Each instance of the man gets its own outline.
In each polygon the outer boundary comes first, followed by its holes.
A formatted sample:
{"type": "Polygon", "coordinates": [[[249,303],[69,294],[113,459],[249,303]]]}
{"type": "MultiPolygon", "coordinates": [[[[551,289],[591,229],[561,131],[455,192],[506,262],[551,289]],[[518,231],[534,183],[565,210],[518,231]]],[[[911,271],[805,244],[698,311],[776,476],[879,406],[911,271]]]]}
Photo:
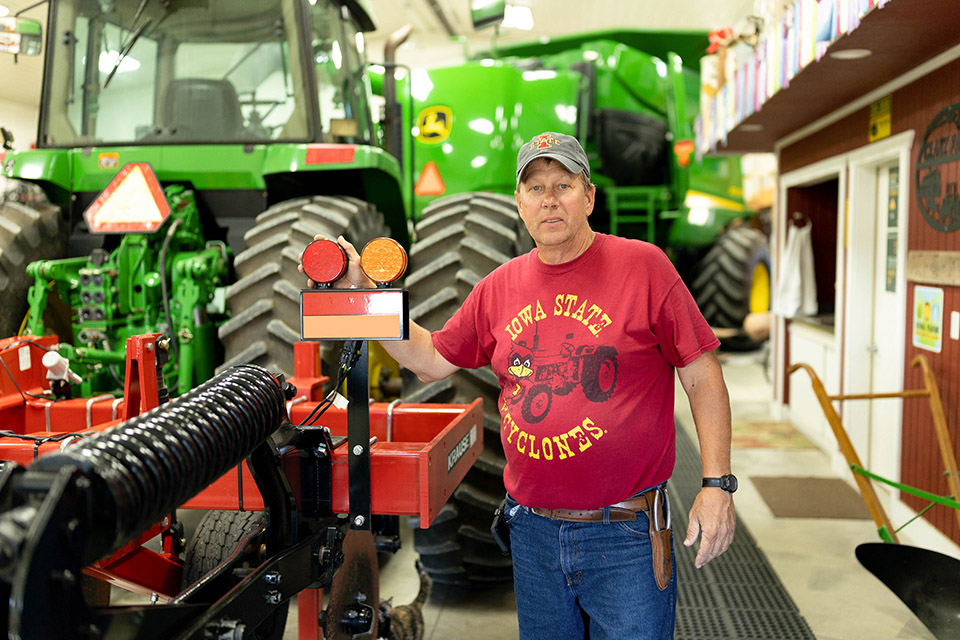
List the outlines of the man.
{"type": "MultiPolygon", "coordinates": [[[[537,248],[504,264],[481,281],[442,330],[431,334],[411,321],[409,341],[382,343],[390,354],[424,381],[442,379],[462,367],[492,366],[500,381],[501,438],[507,461],[505,519],[510,531],[520,632],[522,640],[584,638],[588,629],[590,639],[673,638],[677,586],[665,486],[675,464],[674,369],[689,399],[699,437],[705,486],[693,502],[685,546],[701,538],[695,564],[698,569],[724,551],[732,541],[735,524],[730,467],[730,405],[720,366],[712,352],[719,344],[669,260],[654,245],[593,232],[588,223],[596,198],[586,155],[576,138],[549,132],[534,137],[518,153],[516,199],[519,213],[537,248]]],[[[351,261],[343,286],[370,287],[353,245],[339,238],[351,261]]]]}

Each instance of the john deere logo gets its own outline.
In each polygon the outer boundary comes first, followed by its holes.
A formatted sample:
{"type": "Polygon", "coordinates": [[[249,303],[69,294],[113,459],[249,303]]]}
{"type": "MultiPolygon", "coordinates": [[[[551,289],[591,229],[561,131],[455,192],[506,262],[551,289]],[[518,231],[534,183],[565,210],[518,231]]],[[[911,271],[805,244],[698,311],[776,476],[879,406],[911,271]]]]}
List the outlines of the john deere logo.
{"type": "Polygon", "coordinates": [[[417,138],[418,141],[425,144],[437,144],[442,142],[449,138],[452,126],[452,111],[449,107],[441,106],[434,106],[423,109],[419,114],[417,120],[419,131],[417,138]]]}
{"type": "Polygon", "coordinates": [[[947,107],[935,116],[929,125],[921,142],[916,164],[915,189],[918,205],[923,217],[930,226],[940,232],[951,232],[960,228],[960,199],[956,180],[946,182],[956,175],[955,164],[960,158],[960,104],[954,104],[947,107]]]}

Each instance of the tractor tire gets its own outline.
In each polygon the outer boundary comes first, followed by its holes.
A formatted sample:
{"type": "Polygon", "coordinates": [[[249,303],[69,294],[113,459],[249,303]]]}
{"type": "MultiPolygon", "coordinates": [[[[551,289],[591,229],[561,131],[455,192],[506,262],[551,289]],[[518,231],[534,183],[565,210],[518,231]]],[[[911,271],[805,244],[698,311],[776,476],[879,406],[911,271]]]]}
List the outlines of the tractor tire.
{"type": "MultiPolygon", "coordinates": [[[[233,265],[238,280],[227,289],[226,300],[232,317],[219,328],[218,334],[225,351],[225,362],[216,371],[240,364],[255,364],[279,371],[288,377],[293,374],[293,344],[300,340],[300,290],[306,285],[306,277],[298,271],[300,253],[319,233],[333,240],[342,234],[360,250],[369,240],[389,233],[382,216],[371,204],[352,198],[314,196],[277,203],[256,217],[256,225],[244,235],[245,250],[236,255],[233,265]]],[[[325,372],[333,371],[339,348],[334,342],[324,342],[321,351],[325,372]]]]}
{"type": "Polygon", "coordinates": [[[611,347],[600,347],[593,353],[583,357],[583,366],[581,376],[581,382],[584,394],[589,401],[597,403],[604,402],[610,398],[614,391],[618,373],[618,362],[616,350],[611,347]]]}
{"type": "MultiPolygon", "coordinates": [[[[424,384],[407,371],[403,372],[403,402],[469,403],[480,396],[484,402],[484,448],[483,453],[430,527],[419,530],[417,520],[413,519],[415,549],[428,573],[438,583],[477,586],[507,582],[512,579],[512,561],[501,554],[489,531],[493,514],[504,495],[503,472],[506,461],[501,445],[498,406],[500,385],[490,366],[475,370],[465,369],[444,380],[424,384]]],[[[426,208],[415,230],[417,239],[410,252],[410,269],[404,285],[410,294],[410,318],[430,331],[438,330],[455,312],[478,281],[506,261],[533,248],[533,242],[521,221],[513,198],[489,193],[467,193],[439,199],[426,208]]]]}
{"type": "Polygon", "coordinates": [[[28,289],[34,282],[27,274],[26,267],[32,261],[62,258],[66,252],[67,226],[61,222],[61,208],[48,203],[23,204],[15,202],[0,203],[0,287],[7,302],[0,309],[0,338],[17,335],[28,309],[28,289]]]}
{"type": "Polygon", "coordinates": [[[537,384],[530,388],[523,400],[521,411],[524,420],[531,424],[539,423],[548,415],[552,402],[552,393],[549,384],[537,384]]]}
{"type": "MultiPolygon", "coordinates": [[[[182,588],[187,588],[230,556],[244,536],[253,528],[264,521],[265,514],[261,512],[239,511],[207,511],[200,521],[186,549],[182,581],[182,588]]],[[[285,628],[289,606],[289,602],[279,608],[254,630],[253,638],[265,640],[281,640],[285,628]]],[[[255,566],[259,562],[254,558],[250,563],[255,566]]]]}
{"type": "Polygon", "coordinates": [[[745,226],[733,227],[718,238],[698,266],[698,274],[692,285],[692,293],[704,317],[712,327],[741,329],[741,333],[733,338],[722,340],[722,346],[729,350],[751,350],[760,346],[742,334],[743,320],[751,313],[760,313],[768,310],[770,298],[770,256],[767,238],[761,231],[745,226]]]}

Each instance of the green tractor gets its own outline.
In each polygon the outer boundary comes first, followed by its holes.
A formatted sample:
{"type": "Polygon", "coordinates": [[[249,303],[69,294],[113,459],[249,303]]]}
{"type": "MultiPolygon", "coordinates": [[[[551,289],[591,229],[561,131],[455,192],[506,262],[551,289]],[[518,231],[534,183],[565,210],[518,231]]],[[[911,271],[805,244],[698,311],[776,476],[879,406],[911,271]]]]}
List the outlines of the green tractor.
{"type": "MultiPolygon", "coordinates": [[[[431,330],[440,329],[480,278],[511,258],[531,249],[530,239],[518,216],[514,198],[516,157],[520,146],[545,130],[577,136],[587,151],[598,196],[591,224],[595,230],[639,238],[660,245],[673,260],[711,324],[735,336],[727,346],[754,346],[738,334],[747,313],[766,311],[769,304],[769,257],[765,234],[743,222],[751,216],[743,202],[739,158],[696,158],[692,136],[699,97],[699,73],[683,65],[697,63],[706,46],[706,35],[610,30],[491,50],[457,66],[414,71],[400,80],[396,91],[405,122],[412,118],[414,141],[406,162],[414,189],[415,235],[405,285],[411,296],[411,318],[431,330]]],[[[473,584],[510,579],[511,563],[499,555],[489,533],[490,515],[503,497],[502,476],[505,460],[500,442],[499,381],[489,368],[460,371],[449,379],[425,384],[404,371],[404,400],[416,402],[459,402],[479,396],[485,399],[485,450],[430,529],[415,531],[415,547],[436,581],[473,584]]]]}
{"type": "MultiPolygon", "coordinates": [[[[379,145],[361,33],[374,27],[363,1],[315,0],[49,0],[45,47],[46,56],[38,144],[35,150],[4,153],[2,175],[39,185],[49,202],[39,206],[3,205],[0,264],[8,303],[0,312],[0,334],[57,332],[79,382],[74,391],[85,396],[121,388],[115,365],[123,362],[127,335],[158,331],[171,336],[170,358],[164,373],[172,394],[182,393],[208,378],[217,366],[251,362],[293,373],[292,344],[299,340],[299,293],[304,278],[297,272],[298,254],[315,234],[346,235],[359,245],[387,233],[408,245],[407,216],[400,164],[379,145]],[[113,180],[130,167],[143,167],[135,186],[113,180]],[[99,206],[99,214],[119,224],[98,227],[83,217],[99,206]],[[153,197],[144,175],[156,182],[153,197]],[[170,210],[168,215],[157,214],[157,203],[170,210]],[[120,201],[101,202],[110,193],[120,201]]],[[[15,23],[31,44],[39,41],[40,23],[21,17],[15,23]]],[[[39,53],[39,46],[19,47],[19,53],[39,53]]]]}

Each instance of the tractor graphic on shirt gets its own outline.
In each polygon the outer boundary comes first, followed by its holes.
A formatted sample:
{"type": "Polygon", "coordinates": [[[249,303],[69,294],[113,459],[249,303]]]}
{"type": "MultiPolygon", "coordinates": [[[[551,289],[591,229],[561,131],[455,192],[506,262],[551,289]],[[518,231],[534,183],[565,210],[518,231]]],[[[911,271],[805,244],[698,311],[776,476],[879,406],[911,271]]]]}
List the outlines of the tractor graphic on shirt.
{"type": "MultiPolygon", "coordinates": [[[[549,413],[554,395],[566,396],[580,386],[586,399],[592,402],[603,402],[610,398],[614,392],[618,370],[617,350],[611,346],[582,345],[577,347],[565,340],[556,351],[539,348],[539,336],[535,336],[532,349],[527,345],[526,341],[514,342],[507,369],[512,382],[506,385],[502,404],[505,410],[519,403],[523,419],[530,424],[541,422],[549,413]]],[[[567,340],[573,339],[573,335],[568,333],[567,340]]]]}

